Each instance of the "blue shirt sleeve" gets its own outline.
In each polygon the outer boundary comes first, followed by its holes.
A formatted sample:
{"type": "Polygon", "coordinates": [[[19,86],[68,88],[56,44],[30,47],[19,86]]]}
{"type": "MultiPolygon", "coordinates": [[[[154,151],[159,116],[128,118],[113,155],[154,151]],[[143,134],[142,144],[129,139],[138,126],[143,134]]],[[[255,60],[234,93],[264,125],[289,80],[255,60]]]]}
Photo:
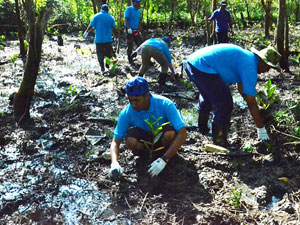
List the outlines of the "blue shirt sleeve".
{"type": "Polygon", "coordinates": [[[169,120],[176,131],[178,131],[182,128],[186,126],[185,125],[179,113],[179,112],[175,106],[176,105],[172,102],[170,102],[164,106],[166,106],[166,108],[164,109],[166,116],[167,114],[167,119],[169,120]]]}
{"type": "Polygon", "coordinates": [[[117,125],[114,131],[114,138],[116,138],[120,140],[122,140],[126,134],[131,125],[130,120],[130,119],[127,113],[129,106],[128,104],[127,107],[122,110],[119,116],[118,120],[117,125]]]}
{"type": "Polygon", "coordinates": [[[167,59],[169,63],[170,65],[171,63],[171,57],[170,52],[168,46],[164,43],[162,43],[162,50],[167,59]]]}

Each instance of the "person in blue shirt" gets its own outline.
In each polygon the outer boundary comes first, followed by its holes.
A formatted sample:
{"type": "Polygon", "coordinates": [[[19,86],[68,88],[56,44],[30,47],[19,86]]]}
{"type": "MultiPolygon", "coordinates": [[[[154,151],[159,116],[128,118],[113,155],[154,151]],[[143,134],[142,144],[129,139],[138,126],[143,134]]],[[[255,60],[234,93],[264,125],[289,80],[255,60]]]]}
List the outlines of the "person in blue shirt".
{"type": "Polygon", "coordinates": [[[132,0],[132,5],[127,7],[125,11],[124,17],[125,19],[125,25],[127,37],[127,52],[128,60],[130,64],[134,64],[130,56],[132,54],[133,48],[133,43],[134,41],[138,47],[143,41],[142,37],[139,31],[139,29],[141,18],[140,4],[140,0],[132,0]]]}
{"type": "Polygon", "coordinates": [[[103,4],[101,8],[101,12],[96,14],[92,19],[88,27],[84,33],[82,37],[86,38],[88,37],[88,33],[94,28],[96,29],[96,33],[94,43],[95,41],[96,47],[97,56],[101,69],[102,73],[103,72],[105,71],[104,62],[104,58],[107,57],[111,58],[114,54],[112,47],[112,37],[113,31],[115,35],[116,34],[115,25],[115,21],[113,17],[108,13],[108,6],[107,4],[103,4]]]}
{"type": "Polygon", "coordinates": [[[231,21],[232,21],[230,13],[227,9],[226,11],[227,3],[226,1],[221,1],[220,4],[220,8],[214,11],[211,17],[208,19],[209,21],[214,20],[216,21],[216,26],[215,30],[217,35],[217,42],[220,43],[228,43],[228,35],[229,27],[232,32],[232,26],[231,21]]]}
{"type": "Polygon", "coordinates": [[[118,162],[119,154],[119,148],[121,141],[125,138],[129,149],[136,155],[142,156],[149,155],[149,151],[155,150],[162,146],[164,148],[161,152],[162,156],[153,161],[148,171],[151,177],[158,175],[165,167],[167,163],[178,151],[186,140],[187,135],[185,125],[178,111],[175,106],[174,102],[167,98],[162,96],[150,93],[150,91],[146,79],[142,77],[134,77],[126,83],[126,91],[129,103],[121,112],[118,119],[110,149],[111,161],[111,168],[109,174],[111,178],[116,179],[122,174],[123,170],[118,162]],[[145,121],[152,122],[153,128],[156,129],[164,123],[160,140],[151,147],[150,143],[154,143],[154,136],[151,132],[149,124],[145,121]],[[170,125],[164,124],[170,122],[170,125]],[[146,145],[150,146],[149,150],[146,145]]]}
{"type": "Polygon", "coordinates": [[[175,75],[175,74],[171,59],[171,55],[169,49],[170,45],[170,41],[169,37],[165,36],[161,38],[153,38],[149,39],[142,44],[138,48],[131,56],[132,59],[137,56],[138,53],[142,54],[141,55],[142,60],[142,64],[139,70],[139,76],[144,76],[144,75],[147,71],[152,63],[150,58],[153,58],[160,64],[161,68],[161,73],[160,73],[158,82],[160,85],[164,85],[167,75],[168,69],[169,67],[173,76],[175,75]]]}
{"type": "Polygon", "coordinates": [[[249,109],[257,128],[258,139],[263,141],[270,140],[263,123],[256,100],[256,91],[255,87],[257,82],[257,74],[267,72],[271,67],[275,68],[281,57],[279,53],[272,47],[265,48],[260,51],[253,48],[250,51],[233,44],[218,44],[202,48],[193,53],[183,62],[183,66],[190,80],[195,83],[199,91],[199,104],[198,109],[199,113],[198,122],[199,129],[202,134],[207,134],[209,130],[207,125],[210,111],[213,110],[214,116],[212,126],[213,143],[219,145],[226,147],[230,147],[227,139],[227,135],[230,125],[231,114],[233,109],[233,101],[228,84],[236,84],[239,92],[247,103],[249,109]]]}

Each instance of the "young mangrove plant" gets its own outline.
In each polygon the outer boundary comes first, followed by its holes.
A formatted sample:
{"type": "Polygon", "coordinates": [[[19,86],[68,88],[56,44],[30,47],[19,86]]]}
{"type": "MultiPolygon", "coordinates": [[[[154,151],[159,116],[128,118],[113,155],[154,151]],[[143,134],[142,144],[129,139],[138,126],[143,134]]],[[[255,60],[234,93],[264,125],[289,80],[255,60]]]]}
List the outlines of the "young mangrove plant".
{"type": "Polygon", "coordinates": [[[258,101],[259,106],[263,109],[266,110],[268,110],[270,106],[271,106],[278,100],[278,96],[275,92],[276,88],[276,85],[272,85],[272,83],[270,79],[269,79],[263,90],[259,92],[257,96],[256,97],[258,101]]]}
{"type": "Polygon", "coordinates": [[[163,118],[162,117],[156,118],[153,116],[152,116],[148,119],[150,120],[145,120],[145,121],[148,125],[151,132],[153,136],[153,138],[152,142],[141,140],[145,145],[147,149],[149,152],[149,159],[151,162],[153,152],[159,151],[163,149],[165,148],[163,147],[159,147],[154,149],[154,145],[158,142],[163,134],[163,132],[162,131],[164,126],[170,124],[170,122],[162,123],[164,124],[159,125],[159,121],[163,118]]]}
{"type": "Polygon", "coordinates": [[[240,202],[242,194],[242,190],[241,190],[234,188],[232,191],[232,196],[230,198],[230,203],[236,208],[238,208],[240,206],[240,202]]]}
{"type": "Polygon", "coordinates": [[[117,66],[117,60],[112,57],[110,58],[106,56],[105,59],[106,66],[110,71],[112,74],[116,74],[115,73],[117,66]]]}

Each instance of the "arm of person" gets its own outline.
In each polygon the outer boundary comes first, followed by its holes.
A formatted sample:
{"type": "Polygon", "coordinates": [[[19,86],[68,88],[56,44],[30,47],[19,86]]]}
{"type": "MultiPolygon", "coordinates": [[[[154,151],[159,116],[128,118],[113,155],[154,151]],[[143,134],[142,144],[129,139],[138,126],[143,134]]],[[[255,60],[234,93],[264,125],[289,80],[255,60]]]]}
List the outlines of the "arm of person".
{"type": "Polygon", "coordinates": [[[130,28],[128,18],[125,17],[126,30],[127,29],[129,29],[130,28]]]}
{"type": "Polygon", "coordinates": [[[90,32],[93,28],[92,26],[88,26],[85,32],[86,34],[86,32],[90,32]]]}
{"type": "Polygon", "coordinates": [[[187,137],[186,128],[184,127],[179,130],[178,131],[176,136],[172,143],[168,149],[162,157],[162,159],[171,159],[179,150],[185,141],[187,137]]]}
{"type": "Polygon", "coordinates": [[[253,96],[248,95],[243,93],[242,84],[240,83],[238,83],[238,90],[241,95],[245,101],[246,101],[252,117],[255,123],[258,128],[263,128],[264,126],[262,118],[261,118],[257,102],[255,97],[253,96]]]}
{"type": "Polygon", "coordinates": [[[118,138],[113,138],[112,142],[111,143],[110,149],[111,163],[115,163],[118,162],[119,154],[119,147],[121,143],[121,140],[117,139],[118,138]]]}

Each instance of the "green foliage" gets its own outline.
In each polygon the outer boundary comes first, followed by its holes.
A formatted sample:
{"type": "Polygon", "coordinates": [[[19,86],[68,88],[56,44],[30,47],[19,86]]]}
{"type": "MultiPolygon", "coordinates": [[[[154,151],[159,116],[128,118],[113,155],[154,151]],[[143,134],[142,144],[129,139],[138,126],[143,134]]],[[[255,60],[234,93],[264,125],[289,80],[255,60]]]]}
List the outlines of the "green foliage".
{"type": "Polygon", "coordinates": [[[299,138],[300,138],[300,126],[296,127],[293,131],[293,135],[299,138]]]}
{"type": "Polygon", "coordinates": [[[77,86],[73,87],[71,84],[67,90],[65,90],[65,93],[66,95],[71,94],[73,96],[75,96],[79,94],[79,92],[77,92],[76,88],[77,90],[77,86]]]}
{"type": "Polygon", "coordinates": [[[15,67],[16,64],[16,60],[18,59],[19,55],[20,54],[13,54],[13,56],[11,57],[11,61],[15,67]]]}
{"type": "Polygon", "coordinates": [[[191,83],[190,81],[185,79],[183,82],[184,82],[184,85],[188,91],[189,90],[192,89],[194,85],[192,81],[191,83]]]}
{"type": "Polygon", "coordinates": [[[150,120],[144,120],[148,125],[150,130],[154,137],[152,142],[148,142],[143,140],[142,141],[145,145],[148,150],[149,150],[150,160],[152,159],[152,154],[154,151],[158,151],[164,149],[164,147],[159,147],[155,149],[154,150],[154,145],[158,142],[163,134],[162,130],[164,126],[170,124],[170,122],[167,122],[160,125],[159,122],[162,118],[163,117],[156,118],[153,116],[152,116],[148,119],[150,120]]]}
{"type": "Polygon", "coordinates": [[[240,206],[240,202],[242,195],[242,190],[239,190],[235,188],[232,191],[232,196],[230,198],[230,203],[236,208],[238,208],[240,206]]]}
{"type": "Polygon", "coordinates": [[[247,143],[243,149],[245,151],[249,153],[252,153],[254,149],[252,145],[253,144],[248,143],[248,145],[247,143]]]}
{"type": "Polygon", "coordinates": [[[89,55],[93,53],[89,50],[85,50],[80,48],[77,48],[77,51],[83,55],[89,55]]]}
{"type": "Polygon", "coordinates": [[[110,58],[106,56],[105,58],[105,62],[108,67],[109,67],[111,72],[112,72],[114,75],[118,64],[117,63],[117,59],[116,61],[113,57],[111,58],[110,58]]]}
{"type": "Polygon", "coordinates": [[[275,92],[276,88],[276,85],[272,85],[272,83],[270,78],[265,86],[263,91],[259,92],[259,93],[256,97],[258,101],[260,107],[267,110],[273,103],[277,101],[278,96],[275,92]]]}
{"type": "Polygon", "coordinates": [[[5,45],[5,40],[6,36],[5,35],[1,35],[0,38],[0,50],[3,50],[5,45]]]}

